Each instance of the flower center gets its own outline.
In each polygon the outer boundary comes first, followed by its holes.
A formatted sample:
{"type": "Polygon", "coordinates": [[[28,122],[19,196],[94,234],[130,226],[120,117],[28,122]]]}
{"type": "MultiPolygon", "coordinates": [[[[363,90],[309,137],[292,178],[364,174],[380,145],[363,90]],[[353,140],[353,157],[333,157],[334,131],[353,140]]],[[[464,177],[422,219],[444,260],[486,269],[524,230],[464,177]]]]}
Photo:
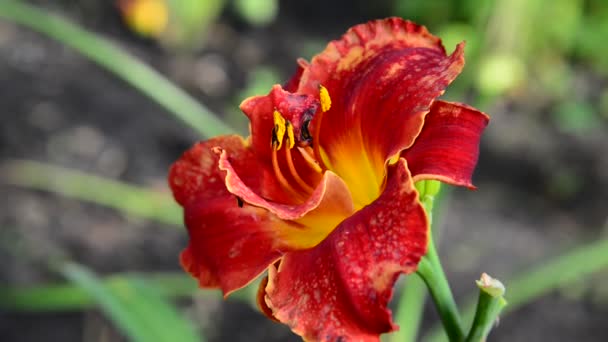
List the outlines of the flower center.
{"type": "Polygon", "coordinates": [[[311,155],[312,151],[310,147],[302,147],[298,146],[295,153],[292,153],[295,143],[294,128],[290,121],[286,120],[280,112],[276,108],[273,114],[274,122],[271,139],[272,155],[272,164],[275,175],[284,190],[293,196],[300,200],[305,200],[314,190],[315,184],[309,179],[308,181],[303,177],[294,163],[296,158],[309,167],[315,174],[322,174],[323,170],[315,159],[311,155]],[[291,184],[287,177],[294,181],[297,187],[291,184]],[[283,150],[283,155],[278,154],[283,150]],[[287,169],[287,173],[282,172],[287,169]]]}

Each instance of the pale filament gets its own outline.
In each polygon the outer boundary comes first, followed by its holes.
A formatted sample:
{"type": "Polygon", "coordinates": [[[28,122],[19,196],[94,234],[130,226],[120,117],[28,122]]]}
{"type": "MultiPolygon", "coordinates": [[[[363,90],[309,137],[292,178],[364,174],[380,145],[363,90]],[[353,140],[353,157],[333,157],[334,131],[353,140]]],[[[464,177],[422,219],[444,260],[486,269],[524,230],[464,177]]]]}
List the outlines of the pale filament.
{"type": "Polygon", "coordinates": [[[293,163],[291,152],[291,149],[286,146],[285,151],[285,156],[287,160],[288,167],[290,171],[291,174],[295,180],[302,188],[303,189],[309,193],[311,193],[315,190],[305,182],[300,176],[297,172],[297,171],[293,163]]]}
{"type": "MultiPolygon", "coordinates": [[[[321,105],[321,112],[316,115],[320,116],[317,120],[313,135],[315,137],[320,140],[320,130],[324,116],[331,107],[331,99],[328,91],[323,85],[319,84],[319,98],[321,105]]],[[[319,162],[324,164],[323,161],[320,150],[320,142],[321,141],[316,141],[313,146],[314,155],[319,162]]]]}
{"type": "MultiPolygon", "coordinates": [[[[286,162],[290,174],[301,190],[308,194],[313,192],[314,188],[302,178],[295,167],[293,157],[291,150],[295,145],[295,138],[292,124],[288,121],[275,109],[274,114],[275,127],[273,130],[273,135],[271,140],[272,156],[272,163],[274,172],[280,184],[287,192],[300,198],[305,197],[300,190],[299,193],[289,182],[282,171],[278,158],[277,151],[284,147],[286,162]],[[284,139],[286,140],[284,145],[284,139]]],[[[310,147],[303,148],[298,146],[298,150],[308,166],[317,173],[322,173],[322,169],[311,154],[312,150],[310,147]]]]}
{"type": "Polygon", "coordinates": [[[297,147],[300,152],[302,156],[306,161],[309,166],[315,171],[319,173],[320,173],[324,172],[316,160],[313,156],[314,152],[311,147],[301,147],[299,146],[297,147]]]}
{"type": "Polygon", "coordinates": [[[273,168],[275,175],[284,189],[292,195],[297,197],[301,199],[302,197],[301,193],[295,190],[289,183],[282,173],[278,162],[277,155],[277,151],[273,146],[271,157],[272,155],[272,162],[273,168]]]}

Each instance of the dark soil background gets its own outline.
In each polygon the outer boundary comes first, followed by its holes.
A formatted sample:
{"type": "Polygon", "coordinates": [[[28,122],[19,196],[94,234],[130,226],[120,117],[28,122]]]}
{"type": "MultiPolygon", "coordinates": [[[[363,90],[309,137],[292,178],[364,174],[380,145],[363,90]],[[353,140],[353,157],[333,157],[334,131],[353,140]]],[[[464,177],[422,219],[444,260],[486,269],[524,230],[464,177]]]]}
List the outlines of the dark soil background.
{"type": "MultiPolygon", "coordinates": [[[[440,251],[457,298],[463,299],[474,290],[474,282],[484,270],[501,280],[582,243],[608,237],[608,133],[606,121],[581,135],[563,132],[547,118],[547,108],[533,108],[526,97],[500,98],[482,109],[493,117],[484,139],[475,181],[478,191],[454,190],[444,210],[440,251]],[[565,172],[572,186],[563,191],[556,183],[565,172]]],[[[115,77],[66,47],[12,23],[0,20],[0,160],[30,159],[73,168],[143,186],[164,189],[168,166],[199,137],[160,107],[115,77]]],[[[255,28],[243,22],[229,7],[211,27],[205,47],[191,55],[168,52],[153,42],[139,38],[126,29],[114,7],[106,2],[38,1],[38,3],[106,37],[159,70],[219,114],[233,112],[240,93],[257,67],[274,66],[285,80],[295,67],[295,59],[303,53],[303,42],[336,38],[350,26],[368,19],[390,15],[388,1],[375,1],[375,6],[365,9],[361,2],[338,1],[322,8],[321,2],[282,2],[276,21],[264,28],[255,28]],[[211,82],[204,76],[210,73],[218,76],[211,82]]],[[[187,240],[185,230],[169,230],[156,223],[124,216],[113,210],[51,194],[0,184],[0,283],[21,286],[62,280],[46,268],[47,259],[66,255],[102,274],[125,271],[170,271],[179,269],[177,257],[187,240]]],[[[490,341],[608,341],[608,275],[606,271],[554,292],[502,318],[490,341]]],[[[0,312],[0,341],[118,341],[125,340],[97,310],[82,312],[54,313],[26,313],[0,312]]],[[[182,303],[187,314],[201,325],[209,341],[299,341],[287,329],[268,320],[246,304],[203,297],[182,303]]],[[[604,89],[608,81],[580,65],[576,83],[592,93],[604,89]]],[[[424,327],[438,321],[433,308],[428,305],[424,327]]],[[[476,99],[472,92],[463,101],[476,99]]]]}

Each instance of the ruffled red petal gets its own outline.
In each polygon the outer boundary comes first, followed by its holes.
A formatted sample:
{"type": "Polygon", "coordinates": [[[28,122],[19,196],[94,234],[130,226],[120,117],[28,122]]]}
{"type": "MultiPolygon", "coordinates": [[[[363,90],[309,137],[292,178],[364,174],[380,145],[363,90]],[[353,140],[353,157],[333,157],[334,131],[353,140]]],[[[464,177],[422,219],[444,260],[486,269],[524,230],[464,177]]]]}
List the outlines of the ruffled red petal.
{"type": "Polygon", "coordinates": [[[401,154],[408,162],[409,168],[415,181],[426,179],[436,179],[450,184],[474,188],[471,178],[478,159],[480,139],[483,131],[489,121],[489,116],[469,106],[459,103],[440,101],[435,101],[430,112],[425,118],[423,129],[412,147],[401,154]]]}
{"type": "Polygon", "coordinates": [[[240,178],[247,187],[261,196],[278,202],[288,200],[284,191],[277,182],[273,172],[263,163],[258,160],[246,141],[238,135],[216,137],[196,144],[183,154],[170,168],[168,179],[170,187],[177,202],[183,206],[194,200],[212,199],[218,196],[229,194],[224,183],[225,173],[219,169],[219,156],[214,152],[214,148],[222,148],[230,157],[234,170],[239,173],[240,178]]]}
{"type": "Polygon", "coordinates": [[[323,52],[315,57],[302,73],[298,92],[318,96],[318,87],[321,83],[329,92],[332,102],[331,109],[323,115],[317,115],[311,123],[312,131],[319,131],[319,136],[314,138],[319,142],[322,151],[318,157],[343,178],[353,190],[356,186],[362,191],[352,190],[355,198],[363,205],[368,204],[378,196],[385,176],[385,161],[411,145],[420,131],[432,103],[460,72],[464,64],[463,44],[458,45],[452,56],[447,56],[439,38],[433,36],[423,27],[398,18],[390,18],[359,25],[352,28],[339,40],[331,42],[323,52]]]}
{"type": "Polygon", "coordinates": [[[349,190],[344,181],[331,171],[326,171],[321,180],[309,197],[301,204],[285,204],[266,200],[255,193],[243,182],[228,160],[226,152],[222,150],[219,165],[220,169],[226,172],[225,182],[229,192],[243,200],[244,202],[267,210],[280,219],[288,221],[300,226],[296,229],[289,227],[277,230],[277,234],[282,242],[284,249],[298,249],[311,248],[323,240],[342,220],[351,215],[354,211],[353,201],[349,190]]]}
{"type": "Polygon", "coordinates": [[[316,210],[321,210],[328,206],[328,209],[323,212],[338,212],[343,215],[347,216],[353,212],[352,200],[348,188],[340,178],[331,171],[325,172],[321,181],[314,190],[309,198],[303,203],[294,205],[279,203],[267,200],[257,194],[241,179],[240,175],[234,168],[228,159],[228,155],[225,150],[221,150],[220,155],[219,168],[226,173],[225,183],[229,192],[239,197],[249,204],[267,209],[278,217],[284,220],[297,220],[316,210]]]}
{"type": "Polygon", "coordinates": [[[426,252],[428,235],[428,221],[403,158],[395,165],[390,167],[386,189],[377,200],[346,220],[318,246],[310,250],[287,253],[283,258],[277,271],[274,267],[270,267],[266,301],[278,320],[289,325],[293,331],[307,339],[317,341],[379,341],[379,334],[395,330],[387,305],[392,295],[392,288],[399,274],[414,272],[420,259],[426,252]]]}
{"type": "Polygon", "coordinates": [[[219,157],[214,150],[220,148],[233,158],[233,172],[238,172],[243,185],[254,192],[267,195],[271,198],[283,192],[273,181],[272,177],[267,176],[268,172],[242,138],[238,136],[222,136],[196,144],[172,165],[169,175],[169,183],[175,198],[184,208],[185,221],[190,237],[190,243],[181,255],[181,263],[186,270],[199,280],[201,287],[220,287],[226,295],[248,283],[263,271],[281,255],[277,232],[287,229],[291,224],[280,220],[265,210],[248,205],[227,190],[225,183],[226,173],[219,168],[219,157]]]}
{"type": "Polygon", "coordinates": [[[190,240],[188,247],[181,253],[181,263],[185,270],[198,279],[200,287],[221,288],[225,296],[238,289],[244,287],[263,272],[282,255],[276,233],[288,225],[263,209],[244,204],[242,208],[233,196],[224,196],[211,200],[203,201],[186,206],[185,211],[185,223],[188,229],[190,240]]]}
{"type": "Polygon", "coordinates": [[[222,146],[230,151],[240,159],[244,155],[246,159],[250,159],[250,152],[244,148],[245,142],[240,136],[223,136],[211,139],[205,142],[200,142],[196,144],[182,155],[170,168],[168,179],[169,185],[177,202],[182,206],[191,202],[196,199],[209,198],[224,195],[228,193],[223,181],[223,175],[219,173],[218,162],[219,158],[212,152],[212,148],[218,146],[222,146]]]}

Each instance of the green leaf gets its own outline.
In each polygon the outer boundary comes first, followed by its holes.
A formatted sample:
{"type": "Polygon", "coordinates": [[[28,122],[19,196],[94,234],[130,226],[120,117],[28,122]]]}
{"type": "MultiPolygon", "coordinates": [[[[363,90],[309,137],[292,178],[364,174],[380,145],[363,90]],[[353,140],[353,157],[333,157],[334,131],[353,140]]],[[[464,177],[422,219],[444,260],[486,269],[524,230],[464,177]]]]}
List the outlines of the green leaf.
{"type": "Polygon", "coordinates": [[[0,163],[0,182],[16,185],[28,188],[53,192],[69,197],[113,208],[128,214],[176,226],[182,226],[182,211],[169,194],[151,190],[95,176],[82,172],[34,161],[18,160],[11,160],[0,163]]]}
{"type": "Polygon", "coordinates": [[[233,129],[229,127],[216,117],[212,112],[176,86],[159,73],[122,50],[109,41],[101,37],[82,29],[60,17],[22,2],[9,0],[2,0],[0,4],[0,17],[14,22],[46,35],[70,47],[104,68],[113,73],[165,108],[185,123],[204,136],[209,137],[221,134],[232,133],[233,129]]]}
{"type": "MultiPolygon", "coordinates": [[[[95,303],[94,299],[84,288],[69,284],[43,284],[41,285],[22,287],[0,286],[0,308],[7,311],[28,312],[56,312],[73,311],[91,308],[95,303]]],[[[221,291],[205,291],[199,290],[195,279],[182,272],[169,272],[167,273],[147,273],[137,274],[125,273],[104,277],[102,281],[105,286],[111,289],[118,290],[126,280],[134,277],[141,279],[157,288],[163,298],[179,298],[188,297],[194,294],[222,299],[221,291]]],[[[246,287],[232,294],[228,299],[243,302],[247,302],[255,306],[255,297],[261,279],[258,279],[246,287]]]]}
{"type": "Polygon", "coordinates": [[[419,329],[422,319],[423,312],[426,299],[426,286],[423,280],[418,275],[414,274],[407,277],[402,290],[399,296],[395,318],[395,322],[399,325],[400,329],[388,336],[390,342],[413,342],[417,340],[419,329]]]}
{"type": "Polygon", "coordinates": [[[102,310],[130,340],[137,342],[147,342],[151,341],[166,342],[181,341],[179,342],[202,341],[202,336],[198,335],[192,323],[182,318],[173,306],[165,300],[158,288],[140,278],[122,278],[116,282],[114,286],[110,287],[83,266],[73,263],[66,263],[59,267],[65,277],[80,287],[93,297],[102,310]]]}

